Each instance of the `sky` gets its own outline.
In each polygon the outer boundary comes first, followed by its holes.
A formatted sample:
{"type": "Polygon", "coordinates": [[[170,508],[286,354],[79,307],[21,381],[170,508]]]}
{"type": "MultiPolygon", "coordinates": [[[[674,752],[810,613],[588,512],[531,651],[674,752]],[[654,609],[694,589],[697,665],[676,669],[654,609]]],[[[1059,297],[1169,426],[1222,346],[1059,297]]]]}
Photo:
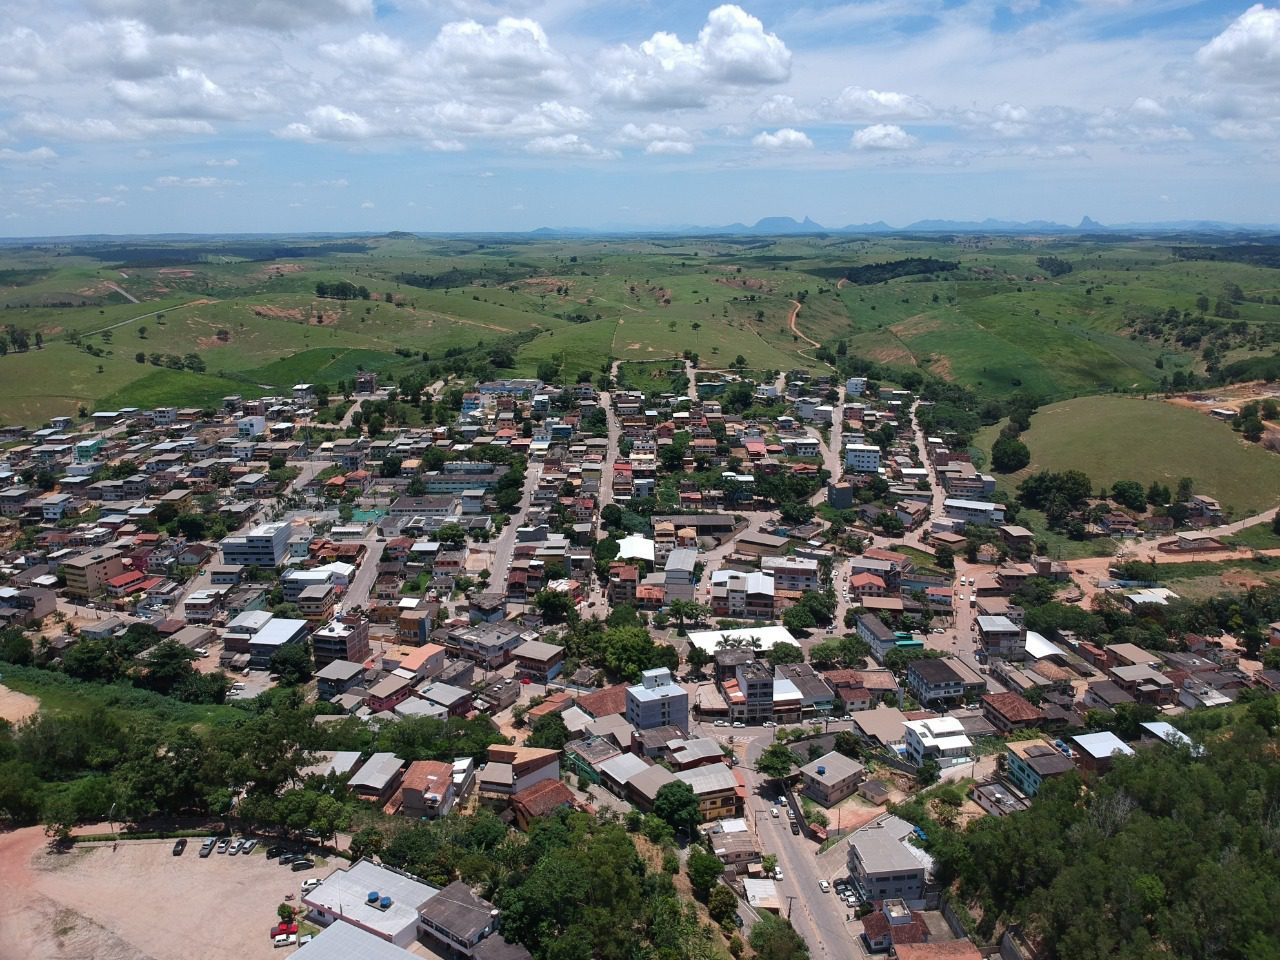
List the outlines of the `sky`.
{"type": "Polygon", "coordinates": [[[7,6],[0,28],[0,235],[349,231],[519,231],[540,227],[665,228],[808,216],[829,228],[881,220],[898,227],[925,218],[1126,222],[1207,219],[1246,223],[1280,223],[1280,7],[1215,0],[752,0],[720,5],[679,0],[45,0],[7,6]]]}

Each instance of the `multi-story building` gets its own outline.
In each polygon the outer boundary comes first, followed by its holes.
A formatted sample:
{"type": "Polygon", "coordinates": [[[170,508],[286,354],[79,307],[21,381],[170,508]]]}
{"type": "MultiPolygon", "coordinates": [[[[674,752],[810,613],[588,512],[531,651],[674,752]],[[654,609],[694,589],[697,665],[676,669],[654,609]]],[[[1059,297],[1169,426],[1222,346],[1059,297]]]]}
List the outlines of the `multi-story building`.
{"type": "Polygon", "coordinates": [[[820,589],[820,570],[818,561],[810,557],[783,556],[779,557],[762,557],[760,563],[762,572],[773,576],[775,590],[801,592],[816,591],[820,589]]]}
{"type": "Polygon", "coordinates": [[[942,768],[970,761],[973,757],[973,746],[959,720],[953,717],[938,717],[904,722],[906,754],[911,763],[919,766],[930,760],[935,760],[942,768]]]}
{"type": "Polygon", "coordinates": [[[316,666],[321,667],[334,661],[341,660],[362,663],[370,656],[369,630],[367,622],[362,620],[354,624],[349,624],[335,619],[312,634],[313,654],[316,666]]]}
{"type": "Polygon", "coordinates": [[[978,616],[977,620],[979,639],[983,649],[988,657],[1014,661],[1023,661],[1026,657],[1026,629],[1003,616],[978,616]]]}
{"type": "Polygon", "coordinates": [[[999,503],[952,498],[947,498],[944,502],[944,512],[946,517],[967,525],[982,526],[1001,526],[1004,522],[1004,505],[999,503]]]}
{"type": "Polygon", "coordinates": [[[703,821],[708,822],[719,819],[741,816],[743,811],[743,799],[739,791],[739,783],[730,767],[723,763],[716,763],[675,772],[675,779],[688,784],[696,796],[703,821]]]}
{"type": "Polygon", "coordinates": [[[847,443],[844,449],[846,470],[856,473],[878,473],[880,467],[881,451],[878,446],[858,443],[847,443]]]}
{"type": "Polygon", "coordinates": [[[1064,775],[1074,770],[1075,766],[1069,757],[1043,739],[1010,742],[1006,748],[1006,775],[1012,784],[1028,797],[1034,798],[1042,787],[1045,780],[1064,775]]]}
{"type": "Polygon", "coordinates": [[[933,868],[932,858],[923,850],[909,844],[915,828],[909,823],[893,815],[887,814],[853,832],[849,839],[848,863],[850,875],[864,900],[871,901],[899,898],[915,904],[923,901],[926,887],[933,868]]]}
{"type": "Polygon", "coordinates": [[[64,561],[60,564],[59,571],[64,577],[66,582],[65,592],[68,596],[80,599],[92,599],[105,593],[108,580],[125,572],[124,557],[121,551],[109,547],[91,550],[64,561]]]}
{"type": "Polygon", "coordinates": [[[288,554],[291,525],[285,521],[260,525],[246,534],[226,537],[221,542],[224,563],[272,569],[280,565],[288,554]]]}
{"type": "Polygon", "coordinates": [[[774,579],[766,573],[753,572],[747,573],[728,570],[716,570],[712,576],[711,603],[712,612],[717,616],[735,618],[774,619],[775,589],[774,579]]]}
{"type": "Polygon", "coordinates": [[[721,684],[722,692],[728,705],[730,720],[754,725],[772,719],[774,711],[774,674],[767,664],[754,660],[735,665],[732,678],[723,680],[721,684]]]}
{"type": "Polygon", "coordinates": [[[641,682],[627,689],[626,718],[637,730],[673,725],[688,733],[688,695],[684,688],[675,683],[669,668],[656,668],[642,672],[641,682]]]}
{"type": "Polygon", "coordinates": [[[971,697],[980,694],[985,688],[985,680],[957,658],[919,659],[909,664],[907,674],[907,686],[917,701],[924,707],[950,707],[962,704],[971,697]]]}

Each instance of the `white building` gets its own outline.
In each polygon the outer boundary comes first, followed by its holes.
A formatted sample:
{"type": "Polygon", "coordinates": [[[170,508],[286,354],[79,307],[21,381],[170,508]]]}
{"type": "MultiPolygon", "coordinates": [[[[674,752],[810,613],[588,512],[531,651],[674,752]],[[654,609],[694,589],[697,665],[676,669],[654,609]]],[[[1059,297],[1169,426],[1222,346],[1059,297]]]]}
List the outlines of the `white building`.
{"type": "Polygon", "coordinates": [[[279,522],[260,525],[244,535],[226,537],[221,542],[224,563],[273,569],[282,563],[288,551],[291,528],[289,523],[279,522]]]}
{"type": "Polygon", "coordinates": [[[998,503],[951,498],[944,500],[944,511],[947,517],[958,522],[978,526],[997,526],[1004,523],[1004,506],[998,503]]]}
{"type": "Polygon", "coordinates": [[[850,443],[845,445],[845,469],[858,473],[877,473],[880,467],[881,449],[877,446],[859,443],[850,443]]]}
{"type": "Polygon", "coordinates": [[[674,725],[688,732],[688,693],[675,682],[668,668],[655,668],[643,672],[641,682],[627,689],[626,708],[626,720],[638,729],[648,729],[661,726],[674,725]]]}
{"type": "Polygon", "coordinates": [[[942,768],[961,763],[968,762],[973,759],[973,745],[965,733],[960,721],[952,717],[939,717],[922,720],[906,721],[904,725],[907,758],[918,767],[929,759],[936,760],[942,768]]]}
{"type": "Polygon", "coordinates": [[[848,395],[855,396],[859,396],[866,392],[867,378],[863,377],[851,377],[846,380],[845,388],[848,395]]]}
{"type": "Polygon", "coordinates": [[[820,571],[818,561],[814,558],[791,556],[781,557],[762,557],[760,562],[762,572],[773,576],[775,590],[806,592],[820,589],[820,571]]]}
{"type": "Polygon", "coordinates": [[[404,949],[417,940],[422,930],[419,913],[423,906],[438,893],[437,889],[406,873],[362,859],[343,870],[335,871],[311,892],[302,896],[302,903],[308,910],[307,919],[326,928],[338,920],[404,949]]]}

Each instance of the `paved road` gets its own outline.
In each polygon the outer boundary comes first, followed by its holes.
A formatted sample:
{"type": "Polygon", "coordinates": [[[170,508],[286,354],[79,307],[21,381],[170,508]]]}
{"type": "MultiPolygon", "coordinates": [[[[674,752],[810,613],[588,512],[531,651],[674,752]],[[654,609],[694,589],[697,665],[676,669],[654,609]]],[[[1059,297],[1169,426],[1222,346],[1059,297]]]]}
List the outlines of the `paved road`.
{"type": "Polygon", "coordinates": [[[516,531],[531,503],[533,493],[537,487],[541,471],[541,464],[530,462],[527,468],[521,500],[516,510],[510,514],[510,519],[497,538],[491,542],[492,558],[490,566],[490,583],[494,589],[505,589],[506,577],[514,550],[516,531]]]}
{"type": "Polygon", "coordinates": [[[383,546],[378,540],[379,534],[375,525],[363,539],[367,552],[354,577],[349,584],[342,599],[343,610],[366,606],[377,577],[377,569],[383,546]]]}

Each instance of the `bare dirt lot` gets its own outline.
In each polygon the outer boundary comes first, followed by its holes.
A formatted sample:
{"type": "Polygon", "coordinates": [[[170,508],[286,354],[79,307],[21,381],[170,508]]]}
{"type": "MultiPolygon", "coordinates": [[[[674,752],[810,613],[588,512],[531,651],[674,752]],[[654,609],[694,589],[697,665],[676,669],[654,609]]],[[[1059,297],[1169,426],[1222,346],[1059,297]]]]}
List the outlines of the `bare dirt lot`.
{"type": "Polygon", "coordinates": [[[297,904],[301,881],[311,876],[323,877],[333,870],[332,864],[297,874],[264,857],[261,847],[247,858],[214,854],[203,860],[198,857],[199,840],[190,840],[183,856],[171,856],[172,841],[122,841],[114,851],[110,844],[83,846],[65,854],[50,854],[41,828],[30,828],[0,835],[0,955],[9,960],[188,960],[193,956],[215,960],[249,960],[281,956],[268,937],[268,928],[277,921],[276,908],[290,892],[297,904]]]}
{"type": "Polygon", "coordinates": [[[17,724],[38,712],[39,702],[35,697],[12,690],[0,683],[0,718],[13,724],[17,724]]]}

